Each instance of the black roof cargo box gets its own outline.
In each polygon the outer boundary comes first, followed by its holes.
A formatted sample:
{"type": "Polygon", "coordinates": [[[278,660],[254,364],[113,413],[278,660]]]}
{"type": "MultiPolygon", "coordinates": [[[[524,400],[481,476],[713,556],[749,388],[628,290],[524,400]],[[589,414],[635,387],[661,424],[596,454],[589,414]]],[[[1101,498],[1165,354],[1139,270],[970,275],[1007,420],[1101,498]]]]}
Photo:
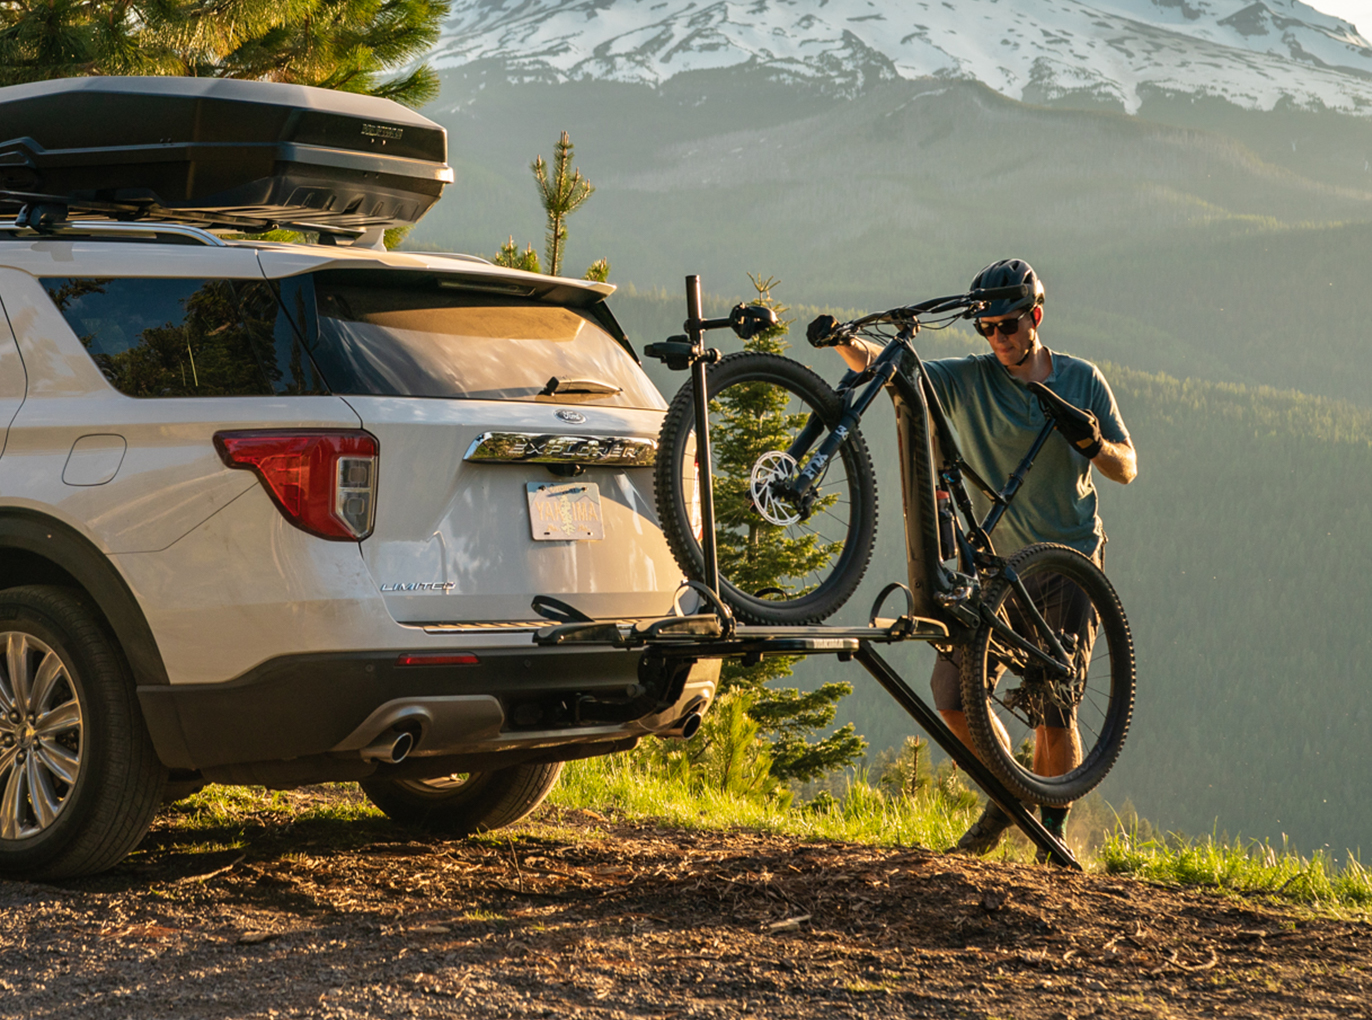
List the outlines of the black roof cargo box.
{"type": "Polygon", "coordinates": [[[256,229],[288,225],[354,231],[413,223],[425,214],[451,180],[445,129],[395,102],[374,97],[296,85],[226,79],[155,77],[93,77],[65,79],[0,88],[0,209],[11,212],[43,202],[73,216],[166,220],[212,227],[256,229]]]}

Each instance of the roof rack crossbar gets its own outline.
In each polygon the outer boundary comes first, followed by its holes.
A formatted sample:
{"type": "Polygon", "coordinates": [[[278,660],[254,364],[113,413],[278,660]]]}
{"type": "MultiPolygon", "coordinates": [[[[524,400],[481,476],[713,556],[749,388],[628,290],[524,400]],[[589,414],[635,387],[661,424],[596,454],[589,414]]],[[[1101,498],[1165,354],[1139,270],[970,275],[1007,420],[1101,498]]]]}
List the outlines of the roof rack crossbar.
{"type": "Polygon", "coordinates": [[[225,240],[202,228],[184,224],[152,222],[144,221],[135,223],[74,221],[51,225],[40,231],[14,220],[6,222],[0,220],[0,233],[17,233],[29,238],[48,239],[79,237],[126,237],[166,235],[191,239],[207,246],[227,247],[225,240]]]}

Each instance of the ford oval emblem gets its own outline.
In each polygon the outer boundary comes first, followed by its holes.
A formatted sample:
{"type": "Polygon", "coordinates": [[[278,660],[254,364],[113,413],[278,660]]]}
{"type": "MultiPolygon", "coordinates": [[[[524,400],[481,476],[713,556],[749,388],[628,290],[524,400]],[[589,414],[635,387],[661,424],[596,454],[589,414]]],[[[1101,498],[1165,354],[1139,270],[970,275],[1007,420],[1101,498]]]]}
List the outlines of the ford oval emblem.
{"type": "Polygon", "coordinates": [[[555,412],[557,417],[564,422],[571,424],[581,424],[587,421],[586,416],[581,413],[574,410],[563,409],[555,412]]]}

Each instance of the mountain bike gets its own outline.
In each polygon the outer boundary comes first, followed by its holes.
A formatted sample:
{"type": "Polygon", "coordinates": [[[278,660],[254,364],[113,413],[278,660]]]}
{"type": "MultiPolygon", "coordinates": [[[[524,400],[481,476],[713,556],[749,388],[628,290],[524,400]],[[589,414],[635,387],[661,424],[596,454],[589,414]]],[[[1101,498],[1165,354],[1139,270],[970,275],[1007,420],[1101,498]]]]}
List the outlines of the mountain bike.
{"type": "Polygon", "coordinates": [[[967,463],[912,340],[922,328],[943,328],[999,299],[1027,296],[1019,286],[945,296],[831,325],[828,338],[863,337],[885,345],[863,373],[848,371],[835,389],[810,369],[787,357],[751,352],[720,357],[697,341],[705,330],[729,327],[746,340],[776,321],[767,309],[739,305],[727,318],[704,320],[688,292],[688,323],[696,342],[681,336],[645,349],[674,368],[692,367],[697,376],[674,397],[661,428],[655,473],[657,506],[664,534],[682,570],[714,591],[740,619],[757,624],[812,624],[828,618],[852,596],[868,567],[875,538],[877,497],[872,461],[858,424],[882,391],[889,391],[895,404],[909,584],[887,584],[871,615],[898,589],[904,589],[909,617],[938,620],[949,636],[935,646],[960,664],[960,682],[969,729],[981,758],[1018,798],[1060,806],[1081,798],[1101,781],[1120,754],[1132,713],[1135,677],[1132,638],[1119,598],[1097,563],[1077,550],[1049,543],[1028,546],[1007,558],[997,555],[991,537],[1057,426],[1052,412],[1061,400],[1042,384],[1029,384],[1048,414],[1030,449],[1000,489],[994,488],[967,463]],[[1035,737],[1046,726],[1066,726],[1081,742],[1081,764],[1064,775],[1046,775],[1036,758],[1035,737]],[[711,422],[703,444],[697,444],[696,421],[706,405],[711,422]],[[983,494],[990,508],[979,520],[966,483],[983,494]],[[757,587],[754,575],[775,574],[779,563],[787,576],[757,587]]]}

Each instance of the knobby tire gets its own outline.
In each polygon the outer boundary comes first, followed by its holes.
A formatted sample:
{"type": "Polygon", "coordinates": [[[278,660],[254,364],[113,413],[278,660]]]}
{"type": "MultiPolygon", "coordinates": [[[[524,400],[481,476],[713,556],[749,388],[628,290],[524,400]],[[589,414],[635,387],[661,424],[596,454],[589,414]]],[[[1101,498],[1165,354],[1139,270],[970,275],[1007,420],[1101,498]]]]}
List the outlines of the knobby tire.
{"type": "MultiPolygon", "coordinates": [[[[1008,559],[1008,564],[1025,582],[1041,612],[1054,624],[1051,606],[1059,607],[1068,599],[1087,599],[1099,625],[1089,657],[1082,641],[1074,664],[1074,679],[1081,689],[1073,715],[1081,739],[1082,760],[1076,768],[1061,776],[1041,775],[1032,768],[1032,747],[1020,743],[1033,740],[1035,715],[1015,703],[1028,691],[1031,705],[1038,690],[1032,664],[1026,670],[1024,652],[1007,651],[1004,641],[983,622],[971,643],[961,650],[961,688],[966,719],[978,755],[1015,796],[1026,802],[1063,807],[1085,796],[1105,778],[1121,752],[1131,718],[1135,692],[1135,657],[1128,623],[1114,589],[1100,568],[1084,554],[1065,546],[1045,543],[1027,547],[1008,559]],[[999,665],[1007,666],[997,682],[995,674],[999,665]]],[[[984,587],[981,601],[1019,634],[1047,651],[1047,645],[1016,609],[1022,598],[1009,581],[998,577],[984,587]]]]}
{"type": "MultiPolygon", "coordinates": [[[[843,469],[822,477],[821,490],[846,512],[846,521],[831,512],[822,525],[834,529],[821,540],[841,543],[842,547],[830,564],[801,578],[790,578],[790,589],[779,594],[747,591],[740,576],[731,577],[725,556],[720,556],[720,595],[740,620],[748,623],[791,625],[819,622],[835,613],[855,591],[867,568],[875,539],[877,496],[871,459],[861,434],[854,429],[834,458],[843,469]]],[[[675,395],[662,425],[655,474],[657,507],[665,538],[681,569],[694,580],[704,579],[703,555],[698,535],[699,513],[693,485],[697,470],[694,459],[695,415],[690,382],[675,395]]],[[[707,384],[712,416],[711,445],[715,458],[729,438],[714,428],[717,401],[732,394],[741,398],[753,397],[765,387],[778,398],[788,397],[786,417],[809,411],[817,412],[828,430],[839,422],[843,402],[825,381],[805,366],[786,358],[760,352],[729,355],[707,369],[707,384]]],[[[755,525],[770,527],[754,509],[727,521],[721,513],[721,479],[715,478],[716,533],[722,540],[752,531],[755,525]]],[[[787,527],[788,537],[802,537],[809,521],[787,527]]],[[[819,527],[822,511],[812,517],[814,535],[819,527]]]]}

